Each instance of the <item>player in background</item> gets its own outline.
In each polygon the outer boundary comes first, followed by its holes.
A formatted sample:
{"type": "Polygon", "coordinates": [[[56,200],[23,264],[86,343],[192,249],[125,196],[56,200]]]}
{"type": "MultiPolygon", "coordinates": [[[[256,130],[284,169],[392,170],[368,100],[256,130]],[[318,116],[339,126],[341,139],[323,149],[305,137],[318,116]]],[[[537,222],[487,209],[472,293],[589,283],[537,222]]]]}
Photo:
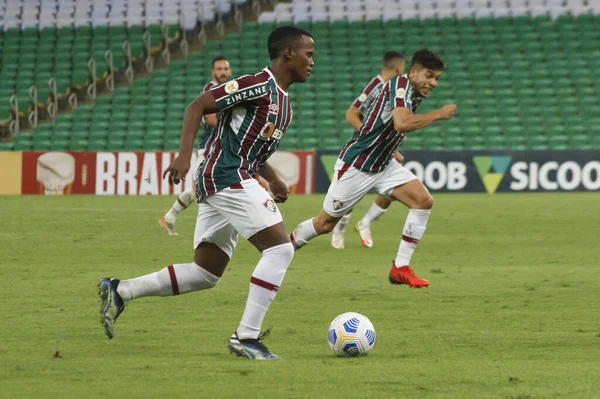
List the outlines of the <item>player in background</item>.
{"type": "Polygon", "coordinates": [[[240,324],[228,341],[228,348],[232,353],[252,359],[279,359],[261,342],[265,335],[261,330],[264,317],[282,282],[294,254],[294,249],[285,230],[282,217],[275,202],[254,177],[258,169],[267,181],[275,198],[284,201],[287,197],[287,187],[276,175],[266,161],[277,148],[292,119],[292,110],[287,91],[294,82],[305,82],[310,75],[313,65],[314,41],[308,32],[292,26],[282,26],[272,31],[268,38],[268,50],[272,64],[255,75],[246,75],[214,87],[189,105],[184,116],[179,154],[165,171],[170,183],[178,184],[189,170],[194,139],[203,116],[218,112],[215,141],[202,165],[198,168],[194,185],[199,202],[194,241],[194,260],[190,263],[170,265],[155,273],[128,280],[102,278],[98,288],[102,301],[102,323],[109,338],[113,338],[115,322],[128,301],[149,296],[170,296],[212,288],[218,283],[233,254],[239,233],[263,254],[251,276],[248,298],[240,324]]]}
{"type": "MultiPolygon", "coordinates": [[[[376,99],[384,84],[393,77],[404,73],[405,65],[405,61],[402,54],[394,51],[385,52],[382,62],[382,68],[380,74],[375,77],[364,87],[362,92],[350,106],[346,113],[346,120],[355,131],[360,130],[363,118],[371,103],[376,99]]],[[[372,248],[373,242],[370,227],[371,223],[378,219],[388,208],[392,202],[386,197],[380,194],[375,200],[368,211],[359,222],[355,224],[355,229],[360,235],[361,244],[367,248],[372,248]]],[[[339,249],[344,249],[344,242],[345,228],[350,218],[352,210],[350,210],[337,223],[332,233],[331,244],[332,248],[339,249]]],[[[394,152],[394,159],[399,162],[405,161],[399,151],[394,152]]]]}
{"type": "Polygon", "coordinates": [[[305,245],[316,236],[331,232],[338,220],[372,189],[406,205],[409,209],[397,254],[389,274],[389,281],[393,284],[407,284],[414,288],[427,287],[429,282],[416,276],[409,265],[412,255],[424,233],[433,203],[433,199],[427,189],[410,170],[391,158],[407,133],[423,128],[438,120],[449,120],[456,110],[456,104],[448,104],[439,109],[423,114],[415,114],[418,106],[438,84],[438,80],[444,68],[444,63],[438,55],[426,49],[421,49],[413,55],[408,74],[394,77],[386,83],[378,97],[369,107],[359,131],[355,133],[341,152],[335,166],[334,178],[329,188],[319,215],[298,225],[290,236],[292,242],[297,249],[305,245]]]}
{"type": "MultiPolygon", "coordinates": [[[[166,230],[169,235],[177,235],[175,226],[178,215],[197,199],[196,198],[193,187],[182,192],[167,213],[159,218],[159,223],[162,228],[166,230]]],[[[213,79],[204,86],[202,93],[205,93],[216,85],[224,83],[229,80],[232,74],[229,61],[224,57],[216,57],[212,63],[212,68],[211,72],[213,79]]],[[[205,159],[208,153],[210,146],[214,139],[213,133],[217,120],[217,114],[208,114],[203,117],[202,122],[204,126],[204,130],[200,138],[199,149],[203,154],[201,160],[205,159]]]]}

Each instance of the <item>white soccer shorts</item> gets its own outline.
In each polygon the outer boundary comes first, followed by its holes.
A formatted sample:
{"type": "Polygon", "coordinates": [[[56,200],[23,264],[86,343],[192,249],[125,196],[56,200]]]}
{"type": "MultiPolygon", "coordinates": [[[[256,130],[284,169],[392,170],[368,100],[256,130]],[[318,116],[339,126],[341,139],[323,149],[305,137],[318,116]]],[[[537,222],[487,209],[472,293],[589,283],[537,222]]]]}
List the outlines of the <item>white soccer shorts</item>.
{"type": "Polygon", "coordinates": [[[240,182],[240,188],[226,188],[204,199],[199,205],[194,237],[194,250],[202,242],[214,243],[231,258],[234,252],[238,237],[238,233],[247,239],[259,232],[283,221],[281,214],[275,202],[263,187],[254,178],[240,182]]]}
{"type": "Polygon", "coordinates": [[[418,178],[411,171],[393,159],[382,172],[376,173],[372,173],[364,172],[351,166],[347,170],[343,171],[345,164],[342,160],[338,159],[334,168],[334,175],[323,204],[323,209],[331,216],[337,218],[342,217],[351,209],[368,193],[373,189],[378,193],[389,198],[393,189],[418,178]]]}

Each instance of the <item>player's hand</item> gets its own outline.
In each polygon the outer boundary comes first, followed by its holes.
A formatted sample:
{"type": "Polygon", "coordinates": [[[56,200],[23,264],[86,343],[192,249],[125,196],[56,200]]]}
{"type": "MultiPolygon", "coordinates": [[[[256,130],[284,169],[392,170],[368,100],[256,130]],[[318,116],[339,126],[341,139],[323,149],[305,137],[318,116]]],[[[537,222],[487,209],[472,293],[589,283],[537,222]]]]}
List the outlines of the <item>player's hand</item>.
{"type": "Polygon", "coordinates": [[[394,155],[393,153],[393,157],[397,162],[401,163],[404,162],[405,158],[403,156],[399,151],[395,151],[394,155]]]}
{"type": "Polygon", "coordinates": [[[272,194],[273,198],[276,203],[282,203],[286,201],[290,192],[287,186],[283,181],[279,180],[274,180],[276,181],[269,182],[269,188],[272,194]]]}
{"type": "Polygon", "coordinates": [[[190,161],[189,157],[185,157],[177,156],[163,173],[163,180],[168,174],[168,180],[171,185],[175,184],[179,184],[180,181],[184,181],[187,174],[190,168],[190,161]]]}
{"type": "Polygon", "coordinates": [[[455,112],[457,108],[456,104],[447,104],[438,110],[439,115],[439,119],[446,120],[447,120],[451,119],[455,112]]]}

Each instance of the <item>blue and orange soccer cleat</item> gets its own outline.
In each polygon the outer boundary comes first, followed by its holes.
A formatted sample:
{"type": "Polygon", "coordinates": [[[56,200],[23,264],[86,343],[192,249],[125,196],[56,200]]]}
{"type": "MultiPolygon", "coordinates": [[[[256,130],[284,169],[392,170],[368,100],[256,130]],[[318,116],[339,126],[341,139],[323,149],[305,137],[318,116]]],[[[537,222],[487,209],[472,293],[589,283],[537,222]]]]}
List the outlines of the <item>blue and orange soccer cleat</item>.
{"type": "Polygon", "coordinates": [[[235,354],[239,357],[244,357],[255,360],[278,360],[281,358],[274,354],[262,343],[262,339],[270,334],[270,329],[262,333],[261,333],[257,339],[239,339],[236,331],[229,339],[228,344],[228,348],[230,352],[235,354]]]}
{"type": "Polygon", "coordinates": [[[103,325],[105,332],[109,339],[114,338],[114,326],[118,317],[124,310],[124,302],[116,290],[119,280],[107,278],[104,278],[100,280],[98,287],[98,293],[101,299],[101,324],[103,325]]]}
{"type": "Polygon", "coordinates": [[[389,274],[389,280],[391,284],[401,285],[402,284],[408,285],[413,288],[420,288],[429,286],[429,281],[416,276],[414,271],[407,265],[400,267],[396,267],[395,262],[394,262],[389,274]]]}

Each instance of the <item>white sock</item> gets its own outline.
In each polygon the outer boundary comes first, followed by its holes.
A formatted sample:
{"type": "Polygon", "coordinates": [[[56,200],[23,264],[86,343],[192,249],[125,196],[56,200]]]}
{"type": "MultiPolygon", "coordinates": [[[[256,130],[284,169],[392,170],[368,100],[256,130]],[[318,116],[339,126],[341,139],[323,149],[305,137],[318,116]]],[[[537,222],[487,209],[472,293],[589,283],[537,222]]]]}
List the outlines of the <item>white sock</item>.
{"type": "Polygon", "coordinates": [[[193,190],[189,189],[181,193],[170,209],[165,215],[165,219],[170,223],[174,223],[178,215],[192,203],[195,199],[195,194],[193,190]]]}
{"type": "Polygon", "coordinates": [[[295,248],[298,249],[302,247],[308,243],[312,239],[318,236],[313,223],[313,218],[305,221],[298,225],[294,231],[290,235],[290,239],[295,248]]]}
{"type": "Polygon", "coordinates": [[[346,225],[347,225],[350,219],[351,213],[348,213],[342,217],[338,222],[334,228],[332,233],[344,234],[346,225]]]}
{"type": "Polygon", "coordinates": [[[260,333],[262,324],[267,311],[277,292],[285,276],[287,269],[293,258],[294,254],[294,248],[290,243],[286,243],[266,249],[262,252],[262,256],[252,275],[247,302],[243,316],[239,326],[236,331],[239,339],[256,339],[260,333]]]}
{"type": "Polygon", "coordinates": [[[372,222],[376,221],[381,215],[387,211],[387,209],[380,208],[374,201],[368,211],[360,221],[360,225],[364,227],[368,227],[370,226],[372,222]]]}
{"type": "Polygon", "coordinates": [[[127,280],[121,280],[118,285],[117,291],[124,301],[128,301],[139,298],[149,296],[167,296],[183,294],[195,291],[211,288],[217,285],[221,279],[194,263],[188,264],[177,264],[166,267],[157,272],[143,276],[127,280]]]}
{"type": "Polygon", "coordinates": [[[425,232],[427,223],[431,210],[422,210],[410,209],[404,226],[402,238],[395,262],[396,267],[401,267],[409,264],[414,251],[425,232]]]}

